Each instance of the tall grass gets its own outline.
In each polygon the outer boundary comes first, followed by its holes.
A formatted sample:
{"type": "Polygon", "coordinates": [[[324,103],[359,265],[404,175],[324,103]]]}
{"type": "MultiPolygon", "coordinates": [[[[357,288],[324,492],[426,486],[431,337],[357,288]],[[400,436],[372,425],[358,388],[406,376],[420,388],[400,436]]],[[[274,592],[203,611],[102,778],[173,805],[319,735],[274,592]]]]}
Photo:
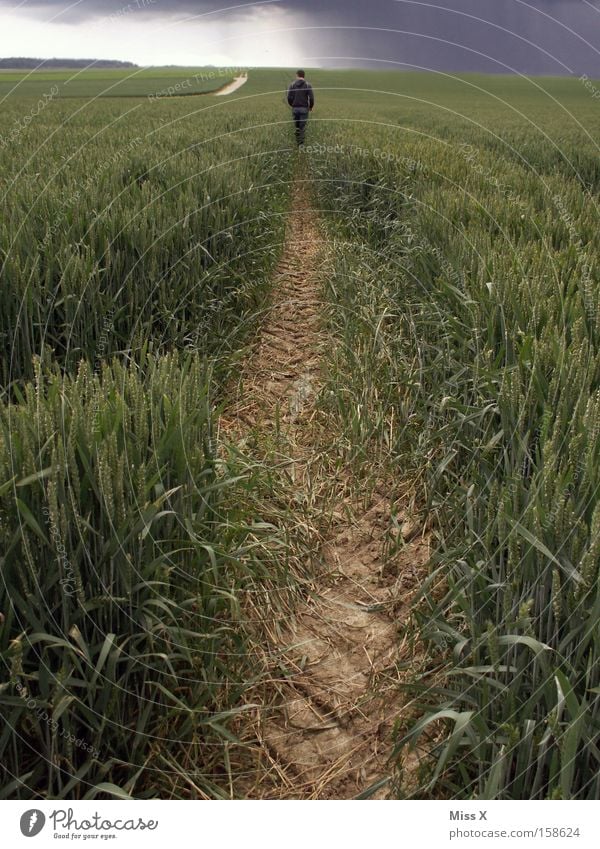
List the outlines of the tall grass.
{"type": "MultiPolygon", "coordinates": [[[[0,407],[0,793],[4,798],[227,797],[232,785],[230,750],[249,687],[262,678],[246,622],[249,592],[277,607],[279,597],[268,590],[288,584],[287,541],[267,519],[271,508],[260,503],[265,472],[236,453],[219,452],[216,432],[223,389],[246,340],[257,326],[281,245],[288,192],[289,157],[275,151],[282,140],[266,129],[244,130],[268,121],[271,108],[212,111],[206,100],[194,108],[179,101],[127,103],[52,102],[22,133],[19,146],[0,147],[4,215],[0,230],[2,301],[0,328],[2,403],[0,407]],[[275,564],[266,552],[276,548],[282,556],[275,564]]],[[[2,119],[8,128],[24,102],[12,101],[2,119]]]]}
{"type": "MultiPolygon", "coordinates": [[[[280,71],[254,73],[241,98],[227,105],[182,101],[52,101],[18,133],[19,144],[0,144],[3,216],[0,225],[1,282],[0,601],[0,755],[3,797],[165,796],[222,797],[235,784],[230,753],[239,712],[261,672],[244,617],[248,592],[270,618],[278,596],[269,587],[288,585],[291,539],[266,519],[288,507],[267,467],[216,450],[215,430],[223,389],[259,319],[283,233],[290,172],[280,71]]],[[[309,141],[332,145],[330,152],[307,151],[309,171],[329,220],[333,248],[326,284],[330,330],[340,343],[330,349],[323,400],[339,417],[341,450],[367,474],[398,481],[390,497],[401,500],[410,481],[420,513],[434,528],[435,552],[407,634],[428,647],[433,674],[410,688],[420,719],[397,739],[398,794],[404,794],[400,762],[413,743],[426,752],[418,795],[472,798],[598,798],[599,648],[598,644],[600,327],[597,209],[598,166],[588,97],[575,81],[550,84],[581,120],[579,124],[523,81],[491,82],[489,97],[473,77],[452,88],[415,75],[360,78],[338,72],[320,80],[319,116],[309,124],[309,141]],[[520,113],[499,99],[501,85],[516,92],[520,113]]],[[[11,137],[27,106],[12,98],[2,114],[1,138],[11,137]]]]}
{"type": "Polygon", "coordinates": [[[422,718],[397,742],[396,757],[415,744],[427,752],[418,797],[598,799],[600,755],[597,744],[600,713],[599,583],[600,481],[598,466],[600,415],[600,312],[596,201],[562,173],[547,174],[548,146],[532,131],[527,135],[529,166],[487,153],[484,132],[476,148],[434,139],[397,145],[392,130],[368,130],[326,139],[341,144],[340,152],[312,156],[312,171],[337,244],[328,287],[331,326],[341,342],[332,360],[332,391],[355,458],[376,458],[398,479],[398,496],[406,479],[415,481],[422,517],[435,525],[434,556],[413,617],[412,636],[428,645],[435,676],[412,684],[411,694],[422,718]],[[382,159],[381,150],[392,153],[392,162],[382,159]]]}
{"type": "Polygon", "coordinates": [[[4,796],[90,797],[102,791],[119,795],[185,794],[195,785],[199,794],[220,795],[212,776],[224,770],[225,747],[232,741],[228,711],[239,706],[244,684],[258,674],[248,666],[241,601],[261,578],[276,581],[275,565],[261,563],[260,542],[273,531],[247,521],[254,471],[235,467],[215,455],[210,377],[201,358],[174,354],[148,360],[136,370],[114,361],[95,375],[84,361],[74,378],[38,372],[18,403],[2,410],[0,525],[2,533],[0,608],[3,614],[0,648],[3,669],[9,673],[0,690],[3,731],[0,743],[4,796]]]}
{"type": "Polygon", "coordinates": [[[252,148],[249,152],[242,128],[249,119],[243,111],[235,122],[227,112],[212,109],[202,100],[202,106],[184,108],[181,102],[142,102],[133,107],[115,106],[115,102],[71,105],[51,103],[19,138],[18,155],[14,145],[0,149],[0,167],[6,175],[0,242],[0,283],[4,295],[0,320],[1,384],[32,377],[32,356],[48,354],[72,372],[82,357],[90,361],[128,350],[135,357],[146,344],[164,352],[180,346],[225,356],[238,349],[265,294],[271,270],[279,254],[287,201],[288,157],[275,151],[284,142],[281,128],[275,137],[262,128],[254,132],[252,148]],[[205,128],[202,123],[208,111],[211,121],[205,128]]]}

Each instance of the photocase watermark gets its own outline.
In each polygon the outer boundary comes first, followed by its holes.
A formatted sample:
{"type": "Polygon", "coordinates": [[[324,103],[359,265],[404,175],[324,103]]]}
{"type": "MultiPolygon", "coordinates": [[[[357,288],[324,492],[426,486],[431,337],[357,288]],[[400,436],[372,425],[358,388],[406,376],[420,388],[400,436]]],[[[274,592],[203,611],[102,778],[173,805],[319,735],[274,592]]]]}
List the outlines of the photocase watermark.
{"type": "Polygon", "coordinates": [[[57,733],[68,742],[77,747],[92,754],[95,758],[99,758],[99,751],[80,738],[76,737],[62,727],[45,709],[38,706],[36,701],[33,697],[29,696],[27,689],[17,682],[16,688],[19,695],[28,709],[34,712],[40,721],[46,723],[51,730],[57,733]]]}
{"type": "MultiPolygon", "coordinates": [[[[91,188],[96,185],[100,176],[113,167],[125,156],[142,143],[142,137],[135,137],[124,147],[105,159],[101,164],[95,167],[90,175],[69,195],[61,201],[61,208],[48,228],[39,246],[46,247],[52,237],[59,233],[64,232],[64,220],[72,206],[86,196],[91,188]]],[[[50,300],[55,296],[50,295],[50,300]]]]}
{"type": "MultiPolygon", "coordinates": [[[[401,231],[403,240],[406,245],[406,254],[413,255],[421,253],[434,257],[439,265],[440,273],[444,275],[446,281],[450,283],[467,298],[462,266],[460,270],[453,265],[438,246],[433,244],[425,234],[418,234],[411,230],[407,222],[398,219],[391,221],[384,216],[374,215],[370,210],[367,216],[369,222],[377,222],[383,226],[396,228],[401,231]]],[[[354,207],[351,211],[350,215],[352,219],[358,219],[365,213],[358,207],[354,207]]],[[[397,255],[397,243],[390,243],[389,248],[393,254],[396,262],[402,264],[397,255]]],[[[378,248],[378,256],[385,256],[386,248],[378,248]]]]}
{"type": "Polygon", "coordinates": [[[590,80],[587,74],[582,74],[579,78],[579,80],[590,93],[592,98],[596,99],[600,99],[600,87],[590,80]]]}
{"type": "Polygon", "coordinates": [[[115,820],[104,817],[97,811],[91,816],[87,815],[77,820],[72,807],[67,809],[56,809],[46,816],[40,809],[28,809],[20,816],[20,830],[24,837],[35,837],[42,831],[47,822],[52,828],[55,838],[81,838],[85,841],[100,838],[104,840],[117,837],[113,832],[151,831],[156,830],[159,824],[159,820],[130,816],[124,814],[115,820]]]}
{"type": "Polygon", "coordinates": [[[413,233],[407,225],[404,226],[404,235],[408,238],[414,238],[414,243],[411,247],[412,252],[421,252],[433,256],[439,263],[441,272],[445,275],[446,279],[456,288],[460,290],[464,290],[464,282],[462,273],[456,268],[452,264],[443,253],[438,246],[433,244],[425,234],[418,235],[413,233]]]}
{"type": "MultiPolygon", "coordinates": [[[[98,338],[94,366],[94,376],[99,376],[102,367],[102,363],[108,346],[109,335],[112,331],[115,312],[115,308],[111,308],[104,317],[102,331],[98,338]]],[[[100,428],[100,411],[101,407],[100,400],[100,388],[95,386],[92,408],[93,419],[92,432],[98,435],[100,428]]]]}
{"type": "Polygon", "coordinates": [[[490,173],[488,168],[481,163],[478,158],[478,151],[473,145],[466,143],[460,143],[459,148],[474,172],[500,193],[509,201],[521,210],[521,219],[524,219],[529,210],[527,205],[515,190],[505,185],[494,175],[490,173]]]}
{"type": "Polygon", "coordinates": [[[164,88],[147,96],[148,100],[152,102],[158,100],[178,95],[192,89],[201,82],[227,77],[235,76],[248,73],[249,68],[237,68],[218,68],[201,71],[185,79],[164,88]]]}
{"type": "Polygon", "coordinates": [[[596,307],[596,289],[592,274],[592,270],[585,254],[581,249],[586,247],[581,236],[578,232],[575,223],[574,217],[567,207],[563,199],[560,195],[556,194],[553,197],[553,201],[558,210],[560,218],[568,231],[570,244],[580,252],[582,257],[581,272],[581,290],[584,304],[584,308],[591,323],[595,323],[596,307]]]}
{"type": "Polygon", "coordinates": [[[146,10],[157,4],[160,0],[133,0],[133,2],[127,4],[114,12],[96,19],[91,26],[103,25],[107,23],[115,23],[119,22],[126,16],[132,13],[146,10]]]}
{"type": "Polygon", "coordinates": [[[27,837],[35,837],[41,832],[44,827],[46,819],[44,813],[38,809],[31,809],[24,812],[20,819],[20,829],[22,834],[27,837]]]}
{"type": "Polygon", "coordinates": [[[104,818],[97,812],[92,816],[77,820],[74,815],[73,808],[66,809],[59,809],[50,814],[48,818],[51,822],[55,831],[59,827],[70,832],[81,831],[85,832],[136,831],[155,830],[159,824],[158,820],[150,819],[146,820],[141,817],[123,817],[113,820],[104,818]]]}
{"type": "MultiPolygon", "coordinates": [[[[251,276],[238,287],[232,289],[223,296],[219,298],[216,297],[205,301],[204,306],[207,316],[215,317],[222,313],[227,309],[234,308],[247,297],[251,299],[255,297],[257,287],[256,280],[251,276]]],[[[183,347],[186,352],[191,353],[197,352],[203,350],[205,329],[201,328],[191,328],[189,332],[184,339],[184,343],[183,347]]]]}
{"type": "Polygon", "coordinates": [[[49,92],[42,95],[42,96],[26,116],[14,122],[14,126],[6,137],[0,135],[0,147],[5,148],[17,141],[23,131],[27,129],[33,120],[41,114],[48,105],[59,94],[59,89],[57,85],[53,85],[49,92]]]}
{"type": "Polygon", "coordinates": [[[378,148],[374,148],[362,147],[354,144],[350,145],[341,144],[329,145],[317,143],[312,145],[301,145],[299,149],[301,153],[322,156],[327,154],[344,155],[350,154],[364,157],[371,156],[378,160],[402,166],[411,172],[425,172],[426,168],[422,162],[411,157],[378,148]]]}
{"type": "Polygon", "coordinates": [[[46,522],[49,526],[50,539],[56,553],[59,566],[59,570],[64,576],[59,582],[63,592],[66,596],[71,597],[75,595],[77,590],[76,585],[76,575],[71,565],[58,527],[48,507],[43,507],[42,512],[46,522]]]}
{"type": "Polygon", "coordinates": [[[553,197],[553,201],[558,209],[561,220],[562,220],[569,232],[570,240],[573,245],[577,247],[581,245],[582,241],[576,230],[573,217],[567,208],[561,196],[556,193],[553,197]]]}
{"type": "MultiPolygon", "coordinates": [[[[569,499],[573,498],[578,482],[585,476],[586,468],[586,458],[580,458],[573,469],[571,480],[562,493],[559,499],[555,499],[551,509],[539,520],[539,528],[545,532],[549,531],[562,514],[569,499]]],[[[509,502],[523,491],[521,481],[513,481],[506,486],[502,488],[501,495],[504,500],[509,502]]],[[[535,507],[535,500],[533,497],[524,508],[521,517],[521,522],[530,515],[535,507]]],[[[497,442],[498,450],[502,450],[502,441],[497,442]]],[[[439,408],[443,409],[445,398],[439,408]]],[[[537,490],[533,493],[537,494],[537,490]]]]}

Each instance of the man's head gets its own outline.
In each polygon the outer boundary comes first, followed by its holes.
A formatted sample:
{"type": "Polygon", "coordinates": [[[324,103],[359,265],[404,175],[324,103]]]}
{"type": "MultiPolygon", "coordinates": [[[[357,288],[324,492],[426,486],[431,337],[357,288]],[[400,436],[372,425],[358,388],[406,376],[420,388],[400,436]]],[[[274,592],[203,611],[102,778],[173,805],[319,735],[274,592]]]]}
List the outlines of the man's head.
{"type": "Polygon", "coordinates": [[[296,77],[299,79],[304,79],[305,77],[305,71],[301,69],[298,69],[296,73],[296,77]]]}

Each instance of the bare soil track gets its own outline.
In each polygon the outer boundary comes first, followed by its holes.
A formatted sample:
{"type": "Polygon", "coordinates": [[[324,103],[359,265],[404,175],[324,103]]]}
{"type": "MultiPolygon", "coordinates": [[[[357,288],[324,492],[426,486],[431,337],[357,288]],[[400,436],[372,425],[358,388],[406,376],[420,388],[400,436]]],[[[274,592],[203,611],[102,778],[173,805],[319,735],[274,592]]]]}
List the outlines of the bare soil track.
{"type": "Polygon", "coordinates": [[[243,75],[236,76],[233,81],[212,92],[210,92],[216,96],[223,96],[228,95],[234,92],[246,83],[248,78],[248,74],[241,74],[243,75]]]}
{"type": "MultiPolygon", "coordinates": [[[[320,568],[289,618],[269,630],[267,654],[278,659],[277,669],[286,668],[286,676],[274,674],[271,695],[258,710],[252,731],[256,768],[244,795],[264,798],[351,799],[389,774],[393,727],[406,706],[398,685],[414,651],[403,638],[403,628],[422,565],[428,557],[428,541],[423,533],[406,532],[391,560],[384,550],[390,544],[391,506],[383,485],[365,505],[365,499],[347,480],[323,532],[319,548],[320,568]]],[[[242,393],[222,424],[229,440],[243,439],[250,430],[268,432],[277,423],[285,432],[292,459],[294,488],[315,486],[312,469],[315,453],[328,447],[311,444],[311,419],[320,386],[320,364],[329,340],[322,324],[320,270],[327,247],[324,228],[312,204],[308,182],[296,179],[283,255],[275,276],[272,299],[257,348],[244,369],[242,393]]],[[[375,798],[385,797],[385,787],[375,794],[375,798]]]]}

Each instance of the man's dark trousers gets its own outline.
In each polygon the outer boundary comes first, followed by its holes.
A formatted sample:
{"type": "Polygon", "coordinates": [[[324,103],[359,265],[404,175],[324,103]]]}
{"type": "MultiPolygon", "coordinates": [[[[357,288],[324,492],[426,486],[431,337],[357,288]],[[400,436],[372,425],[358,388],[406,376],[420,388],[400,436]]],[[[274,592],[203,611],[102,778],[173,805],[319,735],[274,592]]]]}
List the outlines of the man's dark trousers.
{"type": "Polygon", "coordinates": [[[295,129],[297,145],[304,144],[305,136],[305,130],[309,115],[309,108],[294,107],[292,111],[295,129]]]}

